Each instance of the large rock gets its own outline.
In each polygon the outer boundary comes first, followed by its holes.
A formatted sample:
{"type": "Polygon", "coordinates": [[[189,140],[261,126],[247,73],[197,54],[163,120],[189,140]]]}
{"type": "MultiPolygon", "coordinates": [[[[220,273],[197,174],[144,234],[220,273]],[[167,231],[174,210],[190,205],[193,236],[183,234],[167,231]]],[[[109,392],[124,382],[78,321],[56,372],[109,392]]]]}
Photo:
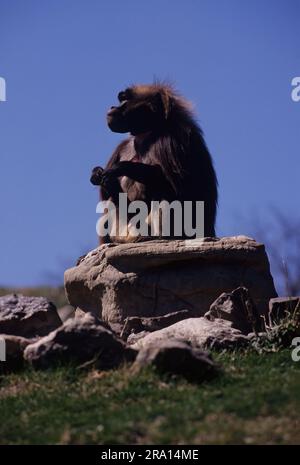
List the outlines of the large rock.
{"type": "Polygon", "coordinates": [[[62,324],[55,306],[44,297],[30,297],[14,294],[13,294],[0,297],[0,333],[9,334],[30,338],[37,336],[44,336],[58,327],[62,324]]]}
{"type": "Polygon", "coordinates": [[[216,318],[212,321],[204,317],[192,318],[186,319],[161,330],[149,333],[132,345],[134,349],[139,350],[142,348],[154,345],[158,346],[167,340],[176,340],[190,344],[192,347],[204,349],[232,349],[245,346],[249,343],[249,339],[239,330],[232,327],[232,322],[225,320],[216,318]]]}
{"type": "Polygon", "coordinates": [[[273,280],[270,272],[268,259],[263,245],[245,236],[238,236],[218,239],[208,238],[201,239],[164,241],[160,240],[136,243],[102,246],[92,251],[75,267],[65,271],[65,288],[70,304],[86,312],[90,312],[111,323],[124,323],[125,319],[130,316],[147,317],[158,316],[188,308],[191,316],[203,316],[208,310],[213,301],[223,292],[230,292],[239,286],[245,286],[249,291],[260,314],[267,314],[269,298],[276,296],[273,280]]]}
{"type": "Polygon", "coordinates": [[[153,365],[161,372],[172,374],[182,375],[189,380],[200,382],[210,379],[219,372],[218,367],[209,355],[201,350],[192,348],[186,343],[174,340],[168,340],[158,344],[152,345],[148,345],[141,349],[132,368],[133,372],[138,372],[146,366],[149,365],[153,365]]]}
{"type": "Polygon", "coordinates": [[[97,318],[87,313],[83,318],[68,319],[61,327],[34,343],[26,347],[23,357],[35,367],[40,368],[46,368],[56,363],[67,362],[74,361],[76,363],[94,362],[99,369],[108,369],[116,367],[124,361],[132,361],[135,357],[135,351],[129,348],[109,330],[105,328],[97,318]]]}

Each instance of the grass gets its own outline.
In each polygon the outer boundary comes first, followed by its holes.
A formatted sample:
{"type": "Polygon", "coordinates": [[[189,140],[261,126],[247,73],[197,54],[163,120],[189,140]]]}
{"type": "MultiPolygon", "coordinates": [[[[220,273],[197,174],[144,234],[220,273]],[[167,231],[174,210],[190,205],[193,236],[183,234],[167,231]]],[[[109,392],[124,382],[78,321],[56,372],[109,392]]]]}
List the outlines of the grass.
{"type": "Polygon", "coordinates": [[[255,352],[214,354],[214,358],[223,365],[224,371],[222,375],[206,384],[198,385],[189,383],[179,378],[160,377],[154,370],[147,368],[134,377],[127,366],[112,372],[85,371],[70,367],[62,367],[41,372],[27,369],[18,373],[3,375],[0,379],[0,444],[7,444],[171,444],[300,444],[300,362],[292,362],[290,349],[274,353],[260,354],[255,352]]]}
{"type": "Polygon", "coordinates": [[[283,318],[277,321],[271,319],[268,325],[265,321],[265,332],[260,334],[259,336],[255,336],[252,341],[252,345],[259,353],[274,352],[281,349],[290,347],[294,338],[300,337],[300,304],[298,302],[294,310],[288,310],[283,318]]]}

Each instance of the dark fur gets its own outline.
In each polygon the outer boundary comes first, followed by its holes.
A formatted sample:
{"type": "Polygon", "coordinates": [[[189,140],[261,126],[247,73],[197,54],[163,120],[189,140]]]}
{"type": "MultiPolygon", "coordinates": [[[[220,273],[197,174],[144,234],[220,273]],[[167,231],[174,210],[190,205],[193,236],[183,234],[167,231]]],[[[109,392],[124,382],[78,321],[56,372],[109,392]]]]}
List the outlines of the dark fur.
{"type": "Polygon", "coordinates": [[[205,236],[215,237],[215,223],[217,203],[217,180],[211,157],[205,143],[202,132],[194,120],[188,104],[168,86],[157,84],[150,86],[135,86],[119,94],[120,106],[112,108],[108,114],[108,125],[114,132],[130,132],[134,135],[120,143],[112,155],[105,169],[98,167],[94,168],[91,179],[92,184],[101,185],[101,196],[103,200],[111,199],[116,203],[119,192],[127,191],[130,200],[145,200],[149,205],[152,200],[189,200],[194,201],[202,199],[205,203],[205,236]],[[124,191],[120,183],[121,175],[128,178],[124,191]],[[134,149],[127,149],[133,143],[134,149]],[[127,160],[135,157],[134,161],[127,160]]]}

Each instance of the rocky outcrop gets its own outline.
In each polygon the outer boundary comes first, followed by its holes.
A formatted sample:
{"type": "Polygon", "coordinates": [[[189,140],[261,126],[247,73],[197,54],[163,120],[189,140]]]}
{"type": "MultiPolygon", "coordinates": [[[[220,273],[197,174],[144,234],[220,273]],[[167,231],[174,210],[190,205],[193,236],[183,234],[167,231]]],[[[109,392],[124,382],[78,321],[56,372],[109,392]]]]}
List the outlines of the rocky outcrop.
{"type": "Polygon", "coordinates": [[[156,367],[158,371],[166,373],[180,375],[192,381],[201,382],[210,379],[217,374],[219,370],[217,365],[213,361],[211,357],[206,353],[198,349],[194,349],[185,343],[173,340],[167,340],[154,345],[148,345],[141,349],[132,368],[133,372],[136,372],[144,368],[145,366],[152,365],[156,367]]]}
{"type": "Polygon", "coordinates": [[[102,246],[92,251],[75,267],[65,271],[65,288],[70,304],[86,312],[90,312],[106,321],[115,324],[123,324],[127,317],[156,317],[187,309],[192,317],[203,316],[217,297],[224,292],[229,292],[242,285],[249,290],[259,314],[267,314],[269,298],[277,296],[270,271],[268,259],[263,245],[245,236],[239,236],[218,239],[210,238],[189,240],[155,241],[115,245],[111,244],[102,246]]]}
{"type": "Polygon", "coordinates": [[[107,369],[114,368],[126,361],[132,361],[135,357],[135,350],[126,347],[122,340],[116,337],[111,331],[104,327],[98,319],[87,313],[84,317],[73,319],[68,319],[61,327],[42,338],[33,344],[27,346],[24,353],[24,358],[35,367],[40,368],[47,368],[53,364],[72,361],[80,364],[88,362],[94,363],[100,369],[107,369]]]}
{"type": "Polygon", "coordinates": [[[51,331],[59,327],[62,323],[59,317],[55,306],[44,297],[30,297],[14,294],[13,294],[0,297],[0,333],[8,334],[30,338],[38,336],[43,336],[47,334],[51,331]]]}
{"type": "Polygon", "coordinates": [[[83,366],[93,365],[100,369],[116,368],[122,363],[135,361],[133,371],[150,364],[164,372],[175,373],[197,381],[208,379],[219,370],[204,350],[210,349],[233,349],[249,345],[251,341],[261,330],[261,321],[270,314],[280,316],[299,305],[299,299],[275,299],[276,294],[264,246],[245,236],[227,238],[205,238],[201,240],[152,241],[137,243],[104,245],[92,251],[80,261],[79,265],[65,272],[65,286],[70,305],[57,310],[50,302],[41,297],[26,297],[19,295],[11,295],[0,298],[0,334],[5,333],[3,344],[7,345],[7,353],[9,361],[20,363],[23,358],[36,368],[44,368],[65,362],[83,366]]]}

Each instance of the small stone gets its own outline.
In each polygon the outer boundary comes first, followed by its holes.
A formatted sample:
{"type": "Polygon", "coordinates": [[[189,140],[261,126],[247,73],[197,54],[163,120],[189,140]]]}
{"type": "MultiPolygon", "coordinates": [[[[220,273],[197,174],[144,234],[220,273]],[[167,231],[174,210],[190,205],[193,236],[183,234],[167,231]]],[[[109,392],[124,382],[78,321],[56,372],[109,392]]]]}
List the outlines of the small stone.
{"type": "Polygon", "coordinates": [[[244,287],[239,287],[231,292],[221,294],[212,304],[209,310],[205,315],[205,317],[213,321],[215,317],[230,321],[233,327],[240,330],[243,334],[247,334],[252,331],[257,331],[262,328],[263,321],[258,312],[248,290],[244,287]]]}
{"type": "Polygon", "coordinates": [[[147,365],[152,365],[156,367],[158,371],[166,373],[180,375],[191,381],[202,382],[210,379],[218,373],[218,367],[213,361],[211,357],[205,352],[191,347],[187,344],[174,339],[170,339],[154,345],[148,345],[141,349],[132,368],[133,372],[137,372],[147,365]]]}
{"type": "Polygon", "coordinates": [[[62,322],[53,303],[42,297],[30,297],[19,294],[13,294],[0,297],[0,333],[9,334],[30,338],[38,336],[43,336],[47,334],[60,326],[62,322]]]}
{"type": "Polygon", "coordinates": [[[204,317],[198,318],[190,318],[179,322],[166,328],[150,333],[136,342],[132,347],[138,350],[148,345],[158,345],[168,339],[175,339],[189,344],[193,347],[205,349],[231,349],[248,345],[249,340],[240,330],[233,328],[231,322],[217,318],[211,321],[204,317]]]}
{"type": "Polygon", "coordinates": [[[102,325],[100,320],[87,313],[84,317],[68,320],[59,328],[35,343],[26,347],[23,357],[35,367],[40,368],[46,368],[56,363],[69,362],[73,361],[78,364],[83,364],[87,362],[95,363],[95,366],[100,369],[108,369],[117,367],[123,362],[128,361],[132,361],[136,355],[135,351],[127,347],[122,340],[118,338],[109,330],[102,325]]]}

